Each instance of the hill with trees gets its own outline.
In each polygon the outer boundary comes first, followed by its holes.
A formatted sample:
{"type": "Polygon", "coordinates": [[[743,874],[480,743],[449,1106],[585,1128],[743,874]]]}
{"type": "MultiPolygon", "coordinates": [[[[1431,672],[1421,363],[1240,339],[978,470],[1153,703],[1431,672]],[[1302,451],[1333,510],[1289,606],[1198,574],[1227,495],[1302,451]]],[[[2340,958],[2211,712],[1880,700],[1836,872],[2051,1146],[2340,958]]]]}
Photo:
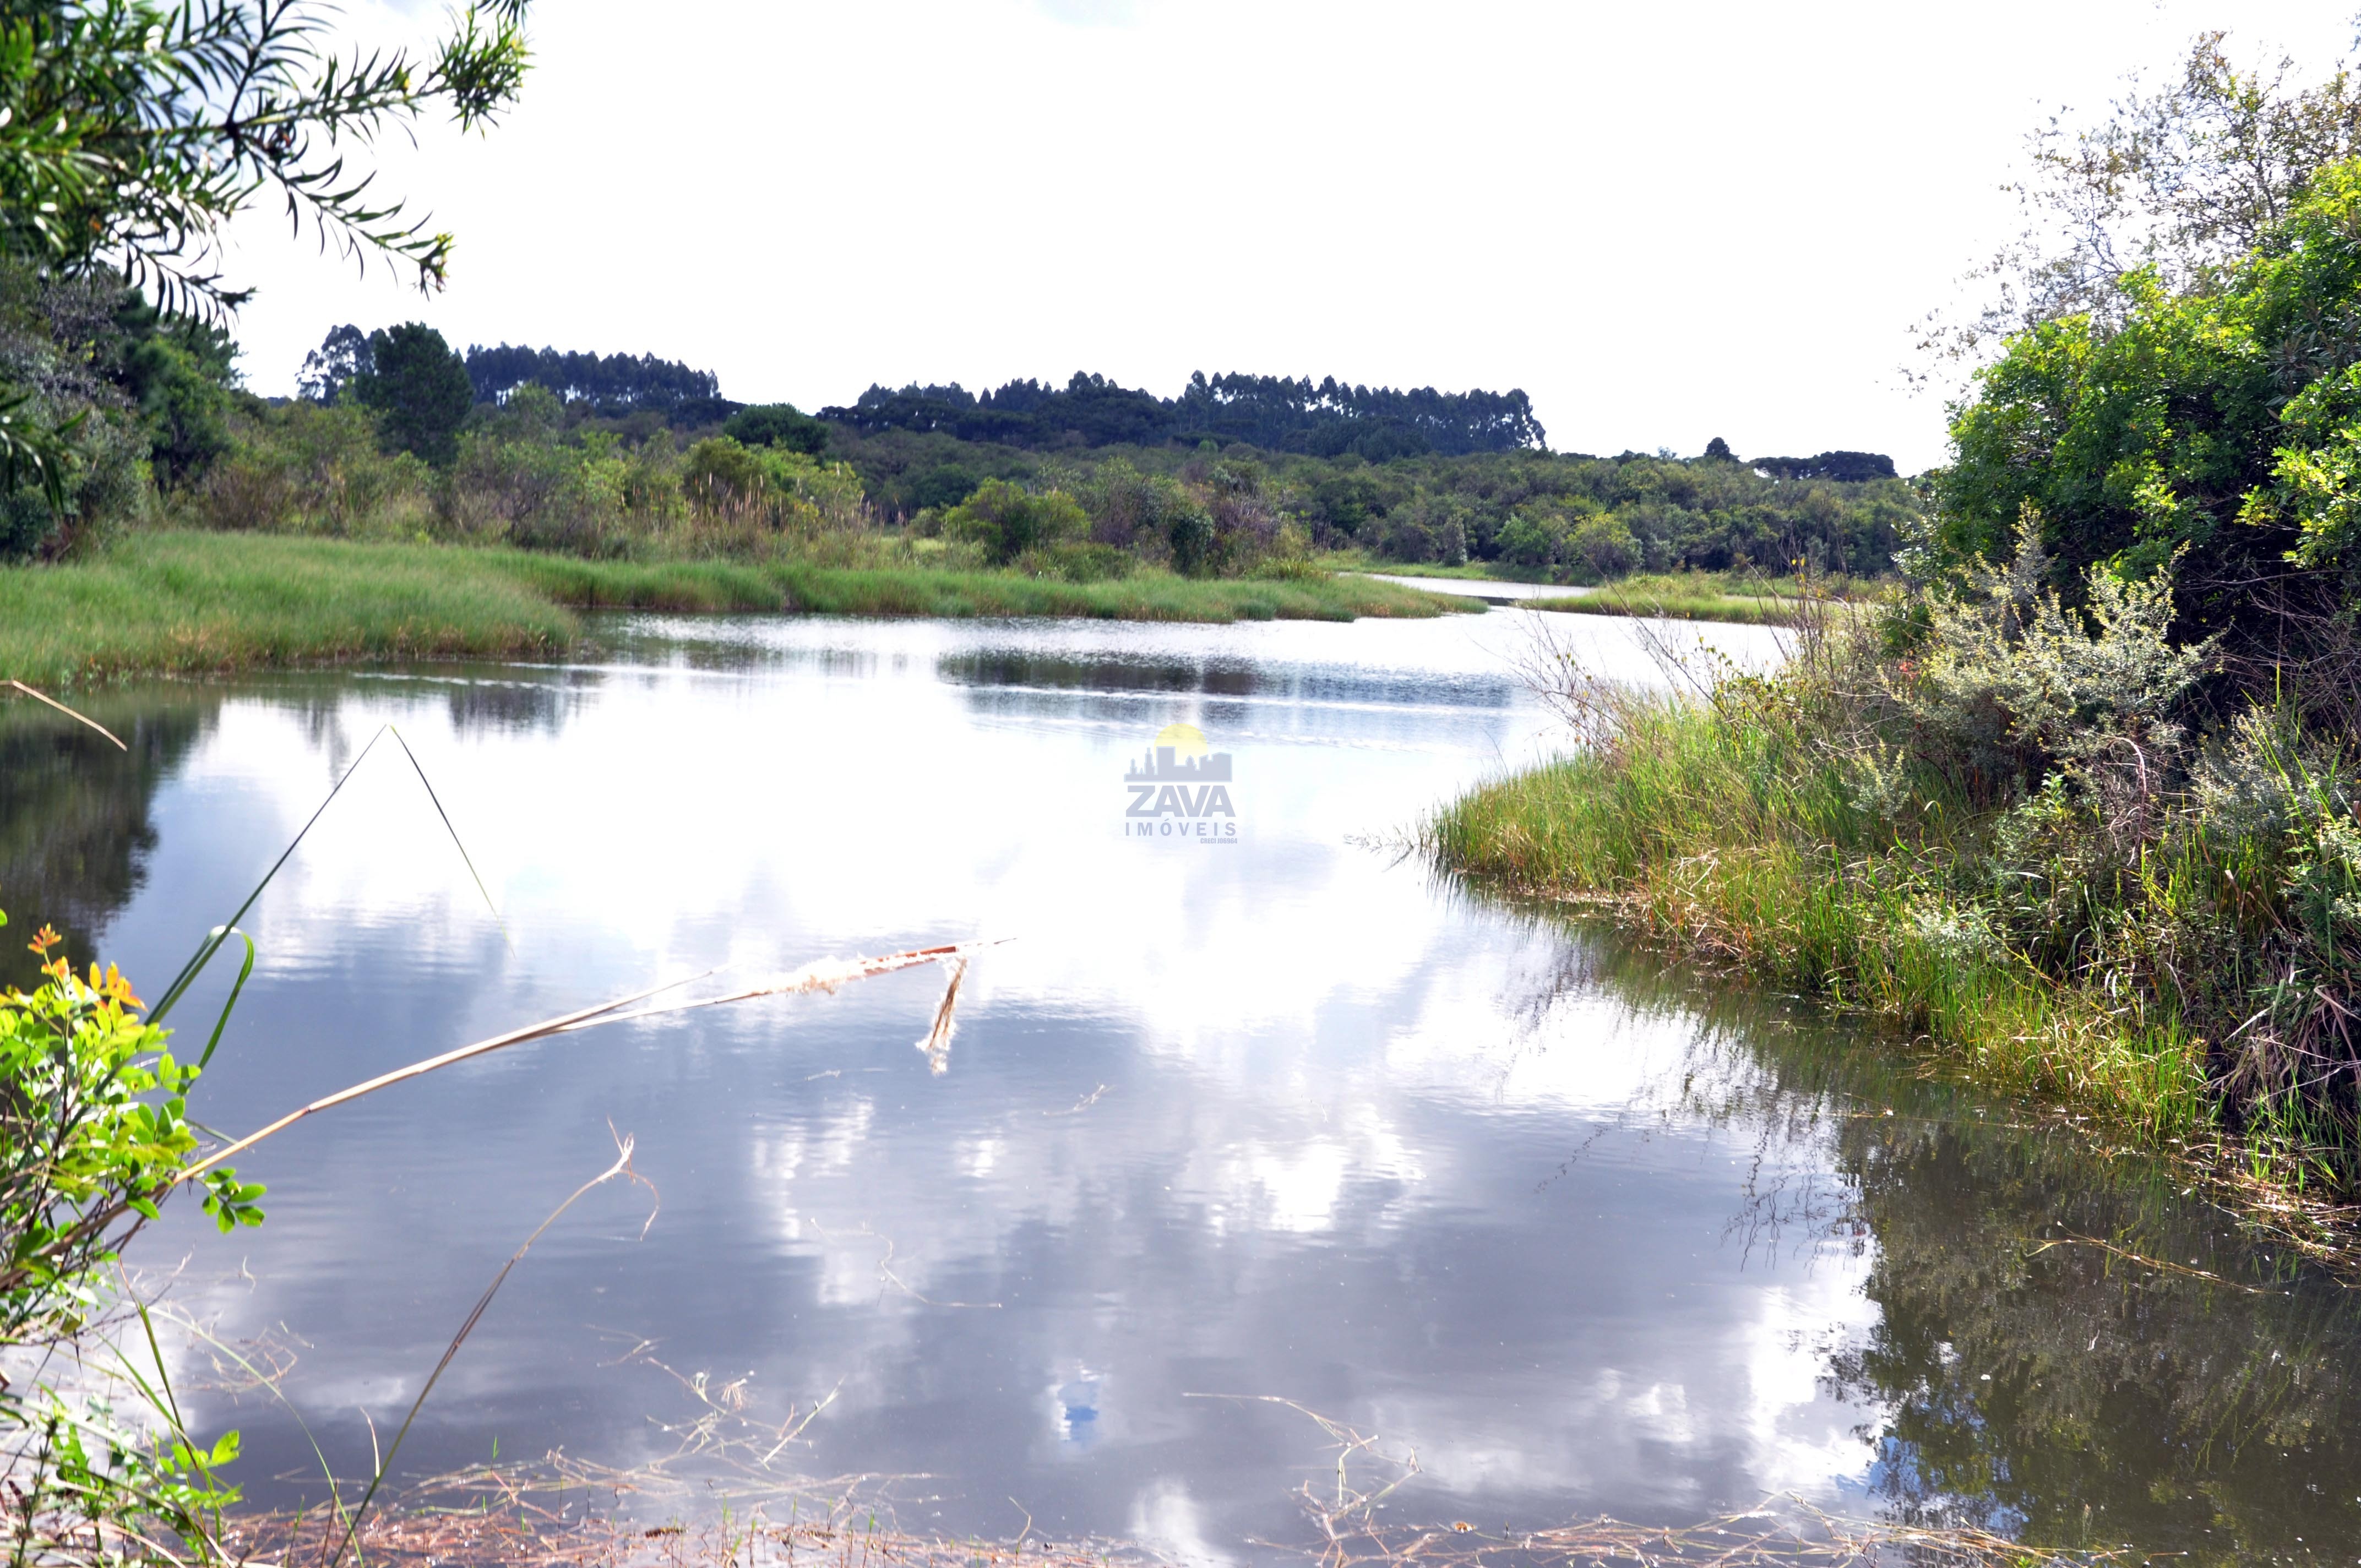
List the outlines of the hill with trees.
{"type": "Polygon", "coordinates": [[[360,509],[385,508],[466,535],[603,554],[650,549],[684,515],[726,503],[782,518],[824,489],[830,511],[883,536],[971,542],[1008,537],[994,519],[1049,516],[1062,521],[1014,551],[989,544],[985,555],[1058,573],[1113,571],[1115,556],[1198,574],[1239,574],[1272,557],[1336,550],[1402,565],[1484,565],[1525,576],[1592,584],[1639,572],[1804,569],[1861,577],[1885,573],[1917,514],[1922,492],[1881,455],[1833,450],[1810,458],[1741,458],[1717,437],[1701,455],[1552,454],[1523,393],[1399,391],[1282,378],[1199,375],[1170,400],[1085,373],[1059,389],[1023,379],[976,396],[953,384],[872,389],[848,409],[739,404],[720,397],[718,377],[657,356],[514,349],[455,351],[417,324],[372,334],[340,325],[306,361],[306,400],[336,408],[342,424],[286,410],[251,413],[226,472],[198,486],[198,508],[216,525],[367,530],[352,510],[355,476],[375,473],[393,489],[360,509]],[[333,500],[308,487],[324,443],[367,444],[426,465],[405,479],[366,453],[340,466],[346,494],[333,500]],[[411,345],[412,367],[397,378],[379,364],[395,341],[411,345]],[[372,437],[349,422],[367,409],[372,437]],[[324,506],[339,521],[304,521],[324,506]]]}
{"type": "Polygon", "coordinates": [[[874,384],[850,406],[823,408],[819,417],[864,432],[944,433],[963,440],[1028,448],[1238,441],[1266,450],[1336,456],[1350,453],[1370,462],[1426,454],[1449,455],[1543,448],[1546,436],[1523,391],[1444,393],[1430,388],[1407,391],[1264,376],[1195,374],[1180,396],[1169,400],[1121,386],[1101,376],[1077,371],[1062,389],[1026,378],[975,395],[956,383],[891,389],[874,384]]]}

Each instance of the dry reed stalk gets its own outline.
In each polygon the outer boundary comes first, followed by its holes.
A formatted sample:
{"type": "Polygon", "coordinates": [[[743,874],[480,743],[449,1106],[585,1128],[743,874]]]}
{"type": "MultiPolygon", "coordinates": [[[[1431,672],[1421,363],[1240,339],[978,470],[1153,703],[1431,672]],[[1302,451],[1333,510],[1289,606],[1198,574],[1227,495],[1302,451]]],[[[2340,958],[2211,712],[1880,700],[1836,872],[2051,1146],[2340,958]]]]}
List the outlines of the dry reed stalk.
{"type": "Polygon", "coordinates": [[[951,959],[947,966],[949,972],[945,991],[927,1036],[916,1043],[917,1048],[926,1055],[932,1074],[939,1076],[948,1071],[950,1047],[954,1027],[954,1015],[957,999],[967,970],[967,959],[951,959]]]}
{"type": "Polygon", "coordinates": [[[1381,1524],[1378,1511],[1391,1495],[1422,1474],[1415,1449],[1389,1454],[1377,1438],[1282,1397],[1191,1394],[1184,1397],[1278,1405],[1311,1418],[1335,1446],[1334,1485],[1324,1498],[1306,1482],[1296,1496],[1321,1539],[1311,1543],[1257,1541],[1254,1545],[1308,1555],[1322,1568],[1354,1568],[1380,1562],[1389,1568],[1587,1568],[1591,1564],[1694,1565],[1697,1568],[1872,1568],[1900,1562],[1920,1568],[2029,1568],[2035,1564],[2091,1568],[2132,1561],[2131,1549],[2088,1548],[2059,1552],[2026,1546],[1980,1528],[1840,1519],[1791,1495],[1773,1496],[1754,1508],[1684,1526],[1642,1526],[1601,1517],[1535,1531],[1488,1533],[1464,1520],[1428,1526],[1381,1524]],[[1396,1472],[1385,1484],[1367,1490],[1350,1472],[1356,1459],[1396,1472]]]}
{"type": "Polygon", "coordinates": [[[1,683],[60,712],[94,730],[127,752],[127,746],[111,731],[86,716],[18,680],[12,678],[1,683]]]}
{"type": "MultiPolygon", "coordinates": [[[[936,1072],[945,1071],[953,1010],[970,954],[988,943],[963,943],[850,959],[825,959],[724,994],[625,1012],[635,1003],[718,971],[661,985],[440,1054],[314,1101],[185,1168],[174,1180],[182,1183],[317,1112],[349,1102],[379,1090],[509,1046],[600,1024],[645,1018],[765,997],[835,991],[848,983],[928,963],[947,962],[953,966],[947,992],[937,1008],[929,1040],[939,1040],[941,1056],[929,1052],[936,1072]]],[[[421,1409],[512,1271],[545,1232],[584,1195],[619,1176],[645,1184],[631,1166],[633,1140],[617,1134],[617,1158],[605,1171],[577,1188],[515,1250],[477,1301],[422,1387],[355,1507],[346,1510],[331,1477],[334,1517],[343,1524],[343,1535],[321,1561],[334,1568],[356,1544],[368,1550],[361,1531],[398,1453],[421,1409]]],[[[763,1461],[763,1467],[802,1428],[784,1432],[763,1461]]]]}
{"type": "MultiPolygon", "coordinates": [[[[352,1545],[393,1462],[423,1405],[513,1270],[545,1233],[583,1196],[620,1176],[654,1190],[653,1185],[631,1168],[634,1141],[629,1136],[616,1134],[617,1157],[609,1167],[577,1188],[548,1215],[509,1257],[465,1319],[411,1406],[390,1444],[378,1461],[368,1485],[349,1515],[342,1542],[327,1560],[332,1568],[352,1545]]],[[[642,1236],[655,1216],[653,1210],[642,1231],[642,1236]]]]}
{"type": "MultiPolygon", "coordinates": [[[[743,1378],[716,1387],[654,1362],[642,1343],[624,1357],[659,1365],[692,1392],[703,1412],[693,1423],[664,1427],[680,1441],[676,1453],[626,1471],[552,1453],[537,1463],[479,1464],[422,1482],[357,1532],[362,1553],[390,1568],[1159,1568],[1170,1561],[1140,1543],[1095,1539],[1050,1544],[1027,1526],[1014,1540],[984,1541],[903,1530],[894,1519],[893,1487],[926,1476],[793,1477],[771,1462],[826,1400],[776,1428],[750,1417],[743,1378]]],[[[2129,1547],[2043,1550],[1974,1527],[1840,1519],[1791,1496],[1773,1496],[1756,1508],[1680,1526],[1631,1524],[1606,1516],[1532,1531],[1485,1531],[1464,1520],[1419,1525],[1381,1524],[1378,1508],[1419,1474],[1415,1453],[1389,1453],[1377,1437],[1276,1396],[1192,1395],[1291,1409],[1313,1421],[1335,1448],[1334,1483],[1298,1491],[1312,1529],[1297,1540],[1241,1542],[1286,1558],[1307,1558],[1325,1568],[1578,1568],[1618,1563],[1636,1568],[1873,1568],[1905,1562],[1920,1568],[2097,1568],[2144,1560],[2129,1547]],[[1396,1473],[1380,1486],[1353,1473],[1374,1464],[1396,1473]]],[[[256,1567],[302,1568],[326,1560],[342,1517],[313,1510],[238,1515],[234,1546],[256,1567]]]]}
{"type": "MultiPolygon", "coordinates": [[[[845,984],[928,963],[965,960],[990,942],[966,942],[850,959],[822,959],[785,974],[726,994],[623,1012],[651,996],[711,977],[718,970],[671,981],[604,1003],[509,1031],[401,1068],[312,1102],[184,1168],[174,1180],[184,1183],[311,1115],[467,1059],[525,1042],[605,1024],[632,1021],[765,997],[835,991],[845,984]]],[[[940,1029],[953,998],[948,994],[937,1018],[940,1029]]]]}

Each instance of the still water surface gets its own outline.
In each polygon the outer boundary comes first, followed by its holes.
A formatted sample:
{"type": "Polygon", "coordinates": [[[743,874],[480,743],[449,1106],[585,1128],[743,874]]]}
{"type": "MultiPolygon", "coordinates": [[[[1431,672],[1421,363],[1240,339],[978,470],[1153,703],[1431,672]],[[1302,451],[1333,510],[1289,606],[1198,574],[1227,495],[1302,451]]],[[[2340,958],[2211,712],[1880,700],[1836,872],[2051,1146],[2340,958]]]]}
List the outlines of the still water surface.
{"type": "MultiPolygon", "coordinates": [[[[181,1307],[287,1365],[282,1391],[342,1471],[359,1472],[506,1255],[630,1133],[655,1194],[615,1183],[582,1201],[532,1253],[444,1380],[401,1460],[410,1475],[553,1450],[620,1468],[663,1460],[714,1398],[736,1439],[818,1414],[772,1461],[809,1476],[867,1475],[908,1525],[994,1535],[1125,1535],[1205,1561],[1243,1561],[1308,1529],[1290,1492],[1333,1463],[1310,1409],[1418,1456],[1394,1515],[1527,1529],[1597,1513],[1679,1522],[1785,1491],[1841,1512],[1960,1517],[2054,1541],[2131,1541],[2216,1560],[2361,1556],[2354,1307],[2136,1163],[2103,1162],[2017,1112],[1919,1082],[1842,1024],[1674,972],[1611,939],[1455,891],[1399,843],[1455,790],[1551,749],[1549,723],[1509,674],[1514,615],[1223,628],[796,620],[625,623],[598,662],[276,676],[227,686],[133,688],[93,703],[136,746],[127,762],[18,704],[0,734],[0,890],[19,922],[53,917],[139,977],[162,977],[236,901],[381,727],[396,724],[427,770],[500,910],[495,921],[399,751],[379,746],[247,919],[262,958],[196,1111],[229,1132],[405,1061],[674,974],[986,936],[944,1076],[914,1049],[938,995],[932,973],[523,1046],[312,1120],[246,1162],[271,1189],[263,1229],[215,1238],[190,1206],[141,1241],[181,1307]],[[1194,724],[1230,762],[1234,833],[1138,836],[1125,780],[1171,723],[1194,724]],[[2201,1266],[2228,1287],[2132,1260],[2201,1266]]],[[[247,1432],[246,1485],[264,1502],[316,1495],[317,1463],[288,1407],[222,1386],[192,1354],[181,1369],[203,1414],[247,1432]]],[[[1620,622],[1565,631],[1643,677],[1620,622]]],[[[1764,632],[1710,632],[1738,659],[1772,656],[1764,632]]]]}

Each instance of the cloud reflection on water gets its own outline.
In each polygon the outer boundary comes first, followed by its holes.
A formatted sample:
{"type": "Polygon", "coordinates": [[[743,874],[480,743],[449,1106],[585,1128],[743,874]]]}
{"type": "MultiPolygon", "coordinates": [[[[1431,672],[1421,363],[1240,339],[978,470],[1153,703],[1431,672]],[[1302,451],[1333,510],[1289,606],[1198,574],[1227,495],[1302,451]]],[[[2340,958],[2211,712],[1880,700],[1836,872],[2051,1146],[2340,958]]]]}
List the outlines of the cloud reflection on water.
{"type": "MultiPolygon", "coordinates": [[[[751,623],[652,628],[695,640],[697,657],[533,673],[260,683],[230,701],[159,796],[149,884],[115,924],[113,948],[153,970],[228,878],[224,831],[253,859],[302,819],[336,762],[389,719],[420,750],[515,935],[511,958],[406,772],[367,768],[250,921],[266,956],[207,1114],[237,1126],[368,1070],[664,972],[984,934],[1017,937],[975,967],[950,1079],[931,1082],[909,1047],[932,1000],[924,982],[552,1043],[370,1102],[272,1151],[272,1220],[251,1242],[256,1286],[205,1298],[231,1332],[284,1319],[313,1345],[288,1389],[341,1442],[356,1405],[383,1413],[413,1388],[458,1303],[611,1115],[665,1197],[644,1244],[618,1212],[544,1245],[462,1357],[420,1437],[421,1461],[557,1443],[619,1463],[655,1451],[659,1385],[598,1364],[612,1335],[661,1341],[666,1363],[738,1376],[778,1405],[841,1386],[805,1461],[818,1470],[928,1470],[951,1528],[1000,1529],[1012,1495],[1059,1533],[1137,1529],[1208,1552],[1290,1528],[1289,1487],[1320,1449],[1301,1418],[1185,1400],[1190,1392],[1280,1393],[1420,1449],[1422,1506],[1551,1519],[1598,1509],[1668,1519],[1789,1484],[1828,1497],[1873,1457],[1817,1382],[1820,1341],[1865,1322],[1858,1251],[1750,1252],[1725,1234],[1763,1159],[1749,1131],[1697,1120],[1664,1086],[1690,1063],[1693,1025],[1552,983],[1565,939],[1453,897],[1358,837],[1402,831],[1454,790],[1546,744],[1542,717],[1500,674],[1507,615],[1466,621],[1208,629],[751,623]],[[1241,842],[1213,850],[1124,839],[1122,765],[1176,720],[1235,757],[1241,842]]],[[[292,1439],[267,1410],[244,1410],[259,1471],[291,1464],[292,1439]]],[[[1810,1131],[1770,1147],[1770,1163],[1828,1174],[1827,1138],[1810,1131]]]]}

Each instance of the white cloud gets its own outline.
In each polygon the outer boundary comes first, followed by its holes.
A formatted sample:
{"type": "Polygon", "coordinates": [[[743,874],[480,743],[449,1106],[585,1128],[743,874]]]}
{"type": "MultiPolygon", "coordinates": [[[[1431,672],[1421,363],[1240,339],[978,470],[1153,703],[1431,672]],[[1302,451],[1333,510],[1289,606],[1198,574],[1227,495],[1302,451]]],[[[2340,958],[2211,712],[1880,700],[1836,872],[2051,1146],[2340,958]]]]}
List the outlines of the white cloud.
{"type": "Polygon", "coordinates": [[[1059,21],[1075,26],[1127,27],[1137,21],[1140,9],[1137,0],[1036,0],[1042,12],[1059,21]]]}
{"type": "MultiPolygon", "coordinates": [[[[2028,128],[2061,103],[2100,104],[2131,67],[2163,68],[2221,8],[2190,0],[1996,1],[1993,5],[1471,4],[928,0],[885,5],[682,0],[657,26],[623,0],[569,0],[535,10],[536,70],[522,108],[486,140],[439,129],[385,144],[386,189],[413,193],[461,237],[449,292],[430,302],[324,262],[270,210],[240,223],[231,272],[262,288],[241,329],[257,389],[288,392],[303,354],[335,323],[429,319],[453,339],[656,353],[717,369],[729,396],[844,403],[873,380],[1000,381],[1093,369],[1170,395],[1194,369],[1303,374],[1406,386],[1526,388],[1560,450],[1699,449],[1717,433],[1748,455],[1845,446],[1890,451],[1911,468],[1940,457],[1941,407],[1897,389],[1906,332],[2005,233],[2013,208],[1998,191],[2028,128]]],[[[2242,41],[2283,43],[2318,63],[2347,41],[2336,7],[2253,0],[2236,9],[2242,41]]],[[[432,25],[424,12],[362,7],[370,36],[432,25]]]]}

